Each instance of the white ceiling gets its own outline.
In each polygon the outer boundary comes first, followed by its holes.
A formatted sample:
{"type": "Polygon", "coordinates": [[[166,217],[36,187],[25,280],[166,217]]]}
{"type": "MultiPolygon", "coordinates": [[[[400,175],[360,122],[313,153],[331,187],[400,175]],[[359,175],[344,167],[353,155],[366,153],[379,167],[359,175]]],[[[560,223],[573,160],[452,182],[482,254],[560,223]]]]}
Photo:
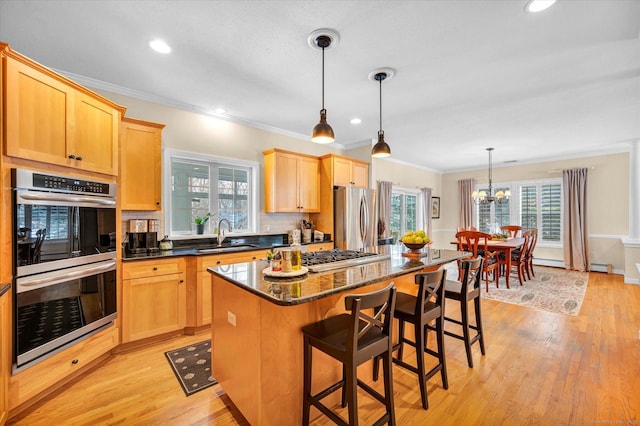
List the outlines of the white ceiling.
{"type": "Polygon", "coordinates": [[[339,44],[326,52],[325,106],[338,143],[347,148],[370,144],[379,127],[379,86],[367,78],[375,68],[390,67],[396,70],[394,78],[382,84],[383,128],[394,159],[444,172],[487,167],[486,147],[494,147],[494,166],[506,161],[533,162],[628,150],[629,141],[640,139],[640,0],[559,0],[552,8],[537,14],[524,13],[525,0],[362,1],[124,1],[0,0],[0,38],[15,50],[47,66],[81,79],[81,83],[201,112],[223,106],[234,121],[274,129],[309,139],[312,127],[318,122],[321,103],[321,52],[307,45],[307,35],[319,28],[332,28],[340,33],[339,44]],[[148,49],[147,42],[160,37],[174,49],[170,55],[160,55],[148,49]],[[348,123],[355,116],[363,120],[358,126],[348,123]]]}

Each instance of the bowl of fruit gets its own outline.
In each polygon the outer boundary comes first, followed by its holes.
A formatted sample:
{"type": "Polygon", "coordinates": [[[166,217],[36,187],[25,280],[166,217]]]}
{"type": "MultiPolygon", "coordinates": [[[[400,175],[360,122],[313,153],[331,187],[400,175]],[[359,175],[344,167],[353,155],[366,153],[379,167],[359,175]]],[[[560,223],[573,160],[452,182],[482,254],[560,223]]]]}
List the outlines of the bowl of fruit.
{"type": "Polygon", "coordinates": [[[417,231],[409,231],[402,236],[401,239],[402,243],[408,248],[410,252],[416,253],[420,251],[423,247],[431,242],[429,238],[423,230],[419,230],[417,231]]]}

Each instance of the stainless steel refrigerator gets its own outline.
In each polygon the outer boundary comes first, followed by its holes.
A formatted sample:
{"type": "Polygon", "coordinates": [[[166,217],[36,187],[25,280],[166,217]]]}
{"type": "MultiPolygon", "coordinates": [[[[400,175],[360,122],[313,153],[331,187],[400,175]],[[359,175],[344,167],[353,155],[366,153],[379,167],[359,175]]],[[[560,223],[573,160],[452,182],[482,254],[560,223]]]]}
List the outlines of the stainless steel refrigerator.
{"type": "Polygon", "coordinates": [[[376,195],[375,190],[363,188],[345,187],[334,187],[334,217],[335,247],[345,250],[355,250],[368,251],[368,249],[377,245],[377,238],[375,226],[376,220],[376,195]]]}

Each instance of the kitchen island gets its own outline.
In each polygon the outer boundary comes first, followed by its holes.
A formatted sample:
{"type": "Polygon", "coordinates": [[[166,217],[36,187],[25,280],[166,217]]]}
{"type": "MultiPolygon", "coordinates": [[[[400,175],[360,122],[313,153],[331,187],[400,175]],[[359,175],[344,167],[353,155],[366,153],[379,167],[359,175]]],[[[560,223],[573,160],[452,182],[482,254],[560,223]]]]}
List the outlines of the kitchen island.
{"type": "MultiPolygon", "coordinates": [[[[303,326],[344,312],[344,297],[349,294],[365,293],[377,290],[393,281],[400,290],[415,293],[414,274],[421,271],[435,269],[444,264],[466,257],[469,253],[447,250],[427,250],[426,255],[418,258],[403,257],[399,246],[380,246],[376,249],[382,254],[389,254],[389,258],[380,261],[318,273],[309,273],[293,278],[269,278],[262,271],[269,266],[264,260],[208,268],[213,275],[212,288],[212,366],[213,374],[229,397],[251,425],[291,425],[300,423],[302,410],[303,362],[303,338],[300,330],[303,326]]],[[[340,365],[324,354],[314,351],[314,392],[338,380],[341,373],[340,365]]],[[[359,366],[359,376],[370,380],[371,362],[359,366]]],[[[318,413],[313,409],[312,417],[318,413]]]]}

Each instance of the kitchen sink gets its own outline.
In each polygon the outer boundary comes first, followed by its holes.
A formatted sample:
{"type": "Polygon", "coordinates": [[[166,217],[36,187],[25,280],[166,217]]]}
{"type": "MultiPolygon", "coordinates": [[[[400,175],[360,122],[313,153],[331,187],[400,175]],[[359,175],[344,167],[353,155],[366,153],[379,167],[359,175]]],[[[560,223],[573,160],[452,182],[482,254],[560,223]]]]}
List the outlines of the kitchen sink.
{"type": "Polygon", "coordinates": [[[235,245],[226,246],[201,249],[197,249],[198,253],[210,253],[208,254],[217,253],[224,253],[238,251],[246,250],[252,248],[257,248],[260,246],[253,244],[239,244],[235,245]]]}

